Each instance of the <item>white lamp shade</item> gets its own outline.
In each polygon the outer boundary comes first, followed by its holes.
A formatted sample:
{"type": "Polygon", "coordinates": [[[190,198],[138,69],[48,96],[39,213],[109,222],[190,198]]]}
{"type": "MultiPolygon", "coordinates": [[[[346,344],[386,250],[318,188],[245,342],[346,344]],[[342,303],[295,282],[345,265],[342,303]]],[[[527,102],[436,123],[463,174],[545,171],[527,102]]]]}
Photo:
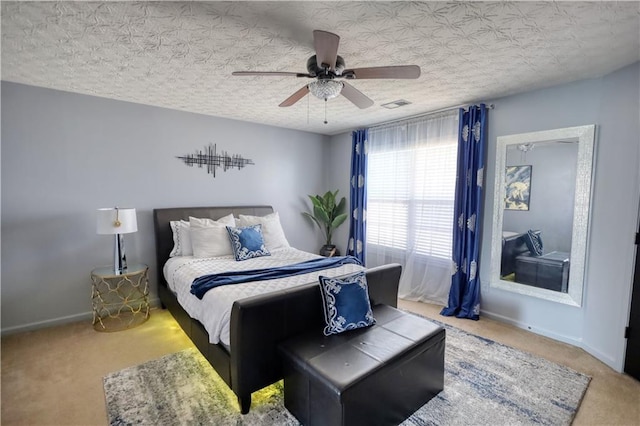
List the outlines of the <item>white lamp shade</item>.
{"type": "Polygon", "coordinates": [[[135,208],[102,208],[97,210],[97,234],[123,234],[137,232],[137,225],[136,212],[135,208]]]}

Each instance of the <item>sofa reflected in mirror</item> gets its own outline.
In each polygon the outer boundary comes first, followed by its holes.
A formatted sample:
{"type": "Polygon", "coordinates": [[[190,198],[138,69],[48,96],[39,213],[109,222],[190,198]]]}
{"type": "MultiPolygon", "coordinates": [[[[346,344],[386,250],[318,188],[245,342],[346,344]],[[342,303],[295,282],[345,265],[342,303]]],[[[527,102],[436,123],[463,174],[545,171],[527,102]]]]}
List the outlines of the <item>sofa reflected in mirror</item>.
{"type": "Polygon", "coordinates": [[[496,154],[495,187],[496,195],[494,199],[491,270],[491,287],[581,307],[585,266],[595,129],[594,125],[576,127],[498,137],[496,154]],[[526,208],[513,208],[513,193],[519,195],[519,200],[526,208]],[[527,173],[514,174],[513,170],[523,170],[527,173]]]}

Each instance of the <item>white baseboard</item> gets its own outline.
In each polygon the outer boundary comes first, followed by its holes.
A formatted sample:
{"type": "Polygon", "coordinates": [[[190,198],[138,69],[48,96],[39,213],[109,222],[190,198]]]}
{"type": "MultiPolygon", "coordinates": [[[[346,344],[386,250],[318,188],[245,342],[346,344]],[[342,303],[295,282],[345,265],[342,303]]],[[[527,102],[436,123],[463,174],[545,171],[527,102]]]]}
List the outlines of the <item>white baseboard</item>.
{"type": "Polygon", "coordinates": [[[622,361],[619,366],[615,359],[608,355],[592,347],[585,343],[583,343],[582,348],[587,352],[613,369],[619,373],[623,373],[624,365],[622,365],[622,361]]]}
{"type": "Polygon", "coordinates": [[[482,310],[481,309],[481,314],[491,319],[512,325],[519,328],[530,331],[580,348],[584,350],[591,355],[616,371],[622,374],[623,370],[623,365],[618,365],[619,363],[609,355],[601,352],[585,343],[582,339],[578,339],[552,332],[548,330],[529,326],[513,320],[510,318],[506,317],[482,310]]]}
{"type": "MultiPolygon", "coordinates": [[[[86,312],[83,313],[36,322],[10,327],[2,328],[0,331],[1,336],[9,335],[24,332],[61,325],[74,322],[86,321],[91,322],[93,318],[93,312],[86,312]]],[[[150,308],[160,307],[160,301],[157,297],[149,300],[150,308]]]]}
{"type": "Polygon", "coordinates": [[[93,316],[92,312],[84,312],[86,313],[77,314],[63,317],[20,325],[11,327],[3,328],[0,332],[1,336],[40,329],[75,322],[86,321],[90,322],[93,316]]]}
{"type": "Polygon", "coordinates": [[[481,314],[491,319],[512,325],[518,328],[529,331],[559,341],[581,348],[583,348],[582,339],[577,339],[573,337],[560,334],[554,332],[543,328],[533,327],[529,325],[519,322],[507,317],[483,310],[481,310],[481,314]]]}

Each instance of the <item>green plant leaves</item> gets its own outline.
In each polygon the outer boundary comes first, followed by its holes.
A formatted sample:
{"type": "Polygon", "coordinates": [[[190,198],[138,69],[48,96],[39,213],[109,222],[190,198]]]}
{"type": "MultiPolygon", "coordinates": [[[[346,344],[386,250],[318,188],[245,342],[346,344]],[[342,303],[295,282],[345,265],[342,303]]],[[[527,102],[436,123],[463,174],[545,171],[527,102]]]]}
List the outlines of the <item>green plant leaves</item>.
{"type": "Polygon", "coordinates": [[[334,229],[338,227],[340,225],[347,219],[348,215],[345,213],[335,217],[331,224],[331,227],[334,229]]]}
{"type": "Polygon", "coordinates": [[[348,215],[344,211],[346,207],[346,200],[343,196],[336,205],[336,200],[339,189],[334,192],[328,191],[323,195],[307,195],[313,204],[313,214],[307,213],[302,213],[306,216],[312,219],[325,235],[327,244],[331,244],[331,239],[333,231],[347,219],[348,215]]]}
{"type": "Polygon", "coordinates": [[[331,223],[331,220],[329,216],[329,212],[327,211],[323,208],[316,206],[314,206],[314,215],[317,220],[322,223],[326,225],[331,223]]]}
{"type": "MultiPolygon", "coordinates": [[[[343,213],[345,209],[346,205],[346,200],[343,196],[339,203],[335,209],[335,214],[338,215],[343,213]]],[[[336,193],[337,195],[337,190],[336,193]]]]}

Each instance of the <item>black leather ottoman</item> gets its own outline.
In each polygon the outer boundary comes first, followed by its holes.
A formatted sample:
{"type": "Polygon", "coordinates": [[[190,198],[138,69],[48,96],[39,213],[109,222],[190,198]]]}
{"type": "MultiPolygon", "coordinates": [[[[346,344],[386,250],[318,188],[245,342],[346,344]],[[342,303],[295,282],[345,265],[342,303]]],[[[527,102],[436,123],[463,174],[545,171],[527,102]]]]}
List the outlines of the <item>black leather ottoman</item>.
{"type": "Polygon", "coordinates": [[[385,305],[377,305],[372,308],[377,325],[326,337],[319,330],[291,338],[279,345],[284,365],[284,405],[303,425],[395,425],[403,421],[443,389],[444,381],[444,363],[445,329],[432,322],[385,305]]]}
{"type": "Polygon", "coordinates": [[[532,256],[529,254],[521,255],[516,258],[515,281],[519,283],[556,291],[567,293],[570,262],[570,253],[554,251],[542,256],[532,256]]]}

